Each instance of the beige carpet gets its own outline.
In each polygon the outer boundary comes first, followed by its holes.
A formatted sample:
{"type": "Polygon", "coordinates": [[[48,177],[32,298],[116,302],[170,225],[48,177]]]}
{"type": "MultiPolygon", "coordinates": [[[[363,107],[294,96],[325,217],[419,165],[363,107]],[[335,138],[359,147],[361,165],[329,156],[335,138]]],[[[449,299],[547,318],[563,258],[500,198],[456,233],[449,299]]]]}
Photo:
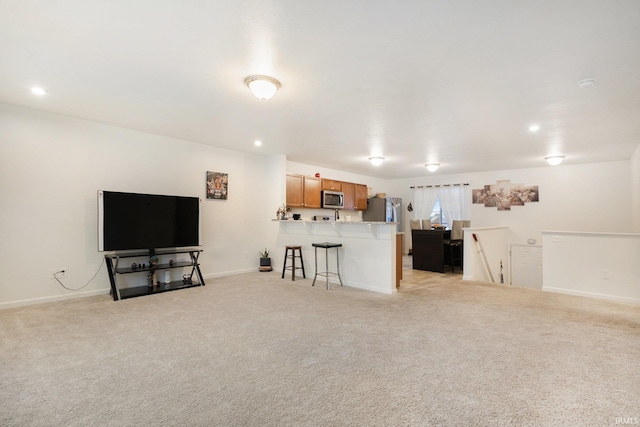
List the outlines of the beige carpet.
{"type": "Polygon", "coordinates": [[[640,417],[640,307],[489,284],[463,282],[456,276],[433,275],[419,286],[391,296],[333,285],[330,291],[310,286],[311,280],[280,279],[279,273],[253,273],[209,280],[207,286],[117,302],[103,296],[0,311],[0,426],[146,426],[167,425],[214,426],[300,426],[501,425],[550,426],[615,425],[621,419],[640,417]]]}

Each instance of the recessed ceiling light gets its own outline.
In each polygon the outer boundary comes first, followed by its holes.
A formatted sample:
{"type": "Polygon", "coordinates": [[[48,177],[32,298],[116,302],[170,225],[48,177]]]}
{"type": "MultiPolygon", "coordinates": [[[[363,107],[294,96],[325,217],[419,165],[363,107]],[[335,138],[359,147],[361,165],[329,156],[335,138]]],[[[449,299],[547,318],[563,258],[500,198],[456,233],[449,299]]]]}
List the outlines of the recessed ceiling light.
{"type": "Polygon", "coordinates": [[[538,132],[536,131],[540,130],[540,126],[536,124],[532,124],[529,128],[529,131],[532,132],[538,132]]]}
{"type": "Polygon", "coordinates": [[[596,80],[597,79],[590,78],[589,79],[585,79],[578,82],[578,86],[581,88],[586,88],[591,86],[595,84],[596,80]]]}
{"type": "Polygon", "coordinates": [[[429,172],[434,172],[439,168],[439,164],[433,163],[431,164],[426,164],[425,166],[429,172]]]}
{"type": "Polygon", "coordinates": [[[546,157],[545,159],[549,165],[555,166],[561,164],[565,156],[548,156],[550,157],[546,157]]]}
{"type": "Polygon", "coordinates": [[[31,91],[34,95],[40,96],[44,96],[47,93],[43,88],[39,87],[33,87],[32,86],[31,91]]]}
{"type": "Polygon", "coordinates": [[[254,143],[255,146],[261,146],[262,144],[263,143],[259,140],[256,140],[254,143]]]}

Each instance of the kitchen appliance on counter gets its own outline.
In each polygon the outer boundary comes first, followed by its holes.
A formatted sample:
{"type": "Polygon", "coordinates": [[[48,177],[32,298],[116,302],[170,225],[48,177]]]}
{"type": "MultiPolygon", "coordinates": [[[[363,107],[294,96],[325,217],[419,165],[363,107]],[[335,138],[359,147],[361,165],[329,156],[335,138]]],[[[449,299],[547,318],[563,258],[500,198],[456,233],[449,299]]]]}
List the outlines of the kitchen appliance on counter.
{"type": "Polygon", "coordinates": [[[362,217],[363,221],[371,221],[394,222],[398,223],[396,224],[397,232],[402,232],[402,199],[393,197],[385,197],[383,198],[371,198],[367,200],[367,210],[363,211],[362,217]]]}

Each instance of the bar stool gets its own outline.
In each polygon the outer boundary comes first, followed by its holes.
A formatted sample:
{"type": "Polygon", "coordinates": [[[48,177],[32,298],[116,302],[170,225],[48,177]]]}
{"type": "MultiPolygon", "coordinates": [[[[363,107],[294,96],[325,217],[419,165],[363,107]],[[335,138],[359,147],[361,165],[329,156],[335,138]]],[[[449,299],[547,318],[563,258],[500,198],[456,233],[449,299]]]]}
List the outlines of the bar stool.
{"type": "Polygon", "coordinates": [[[295,281],[295,269],[302,269],[303,278],[306,278],[301,250],[301,246],[286,246],[285,253],[283,269],[281,278],[284,278],[285,273],[288,268],[292,271],[292,281],[295,281]],[[300,261],[301,267],[296,267],[295,259],[299,257],[300,261]],[[287,259],[292,259],[292,265],[287,268],[287,259]],[[298,251],[298,255],[296,255],[296,250],[298,251]],[[292,253],[289,256],[289,251],[292,253]]]}
{"type": "Polygon", "coordinates": [[[312,243],[312,245],[315,249],[315,274],[312,286],[316,285],[315,284],[316,278],[318,275],[326,277],[326,289],[329,290],[329,275],[337,275],[339,279],[341,286],[343,286],[339,271],[339,247],[342,247],[342,244],[338,243],[333,243],[325,242],[323,243],[312,243]],[[336,249],[337,268],[337,272],[330,272],[328,265],[328,250],[332,248],[336,249]],[[323,272],[318,272],[318,268],[317,251],[318,248],[325,248],[325,260],[326,270],[323,272]]]}

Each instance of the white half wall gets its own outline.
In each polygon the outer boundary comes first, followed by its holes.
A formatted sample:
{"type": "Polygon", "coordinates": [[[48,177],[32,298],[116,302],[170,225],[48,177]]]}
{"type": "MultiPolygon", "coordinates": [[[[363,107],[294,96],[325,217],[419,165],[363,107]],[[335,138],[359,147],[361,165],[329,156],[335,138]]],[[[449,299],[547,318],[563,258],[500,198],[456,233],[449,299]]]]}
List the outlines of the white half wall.
{"type": "Polygon", "coordinates": [[[554,231],[543,231],[543,290],[633,303],[640,303],[640,243],[640,234],[589,233],[554,231]]]}
{"type": "MultiPolygon", "coordinates": [[[[468,280],[483,281],[495,283],[500,283],[500,268],[501,262],[505,269],[508,265],[508,249],[511,233],[507,227],[473,227],[464,229],[464,272],[463,279],[468,280]],[[475,234],[476,239],[472,238],[475,234]]],[[[508,283],[507,278],[503,283],[508,283]]],[[[503,269],[503,275],[507,272],[503,269]]]]}
{"type": "Polygon", "coordinates": [[[97,190],[104,190],[201,197],[202,201],[202,241],[201,270],[206,277],[257,270],[259,251],[275,242],[277,234],[266,225],[283,200],[285,156],[266,157],[259,154],[248,154],[23,108],[0,104],[0,216],[0,257],[3,266],[0,270],[0,308],[106,293],[110,290],[102,254],[97,249],[97,190]],[[206,200],[205,181],[207,170],[229,173],[229,200],[206,200]],[[77,292],[65,290],[52,279],[51,269],[64,268],[68,277],[62,281],[70,288],[84,288],[77,292]]]}

